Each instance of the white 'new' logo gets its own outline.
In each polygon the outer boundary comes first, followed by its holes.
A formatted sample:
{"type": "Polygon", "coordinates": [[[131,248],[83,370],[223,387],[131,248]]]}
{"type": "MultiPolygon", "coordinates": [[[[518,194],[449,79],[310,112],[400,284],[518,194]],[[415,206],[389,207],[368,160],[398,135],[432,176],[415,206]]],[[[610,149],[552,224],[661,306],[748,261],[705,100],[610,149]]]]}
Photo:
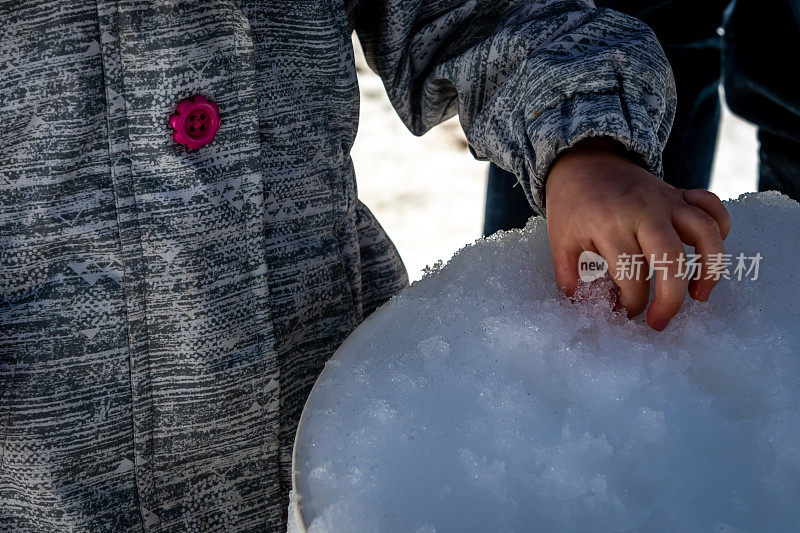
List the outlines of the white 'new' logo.
{"type": "Polygon", "coordinates": [[[583,282],[588,283],[604,276],[608,269],[606,261],[599,255],[591,251],[583,251],[579,257],[579,277],[583,282]]]}

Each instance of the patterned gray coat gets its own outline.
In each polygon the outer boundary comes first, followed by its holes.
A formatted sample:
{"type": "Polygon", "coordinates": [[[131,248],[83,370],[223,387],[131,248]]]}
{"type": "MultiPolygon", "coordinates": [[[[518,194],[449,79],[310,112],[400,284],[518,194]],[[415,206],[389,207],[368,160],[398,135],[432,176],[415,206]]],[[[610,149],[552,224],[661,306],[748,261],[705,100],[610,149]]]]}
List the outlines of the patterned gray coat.
{"type": "Polygon", "coordinates": [[[294,431],[304,400],[326,359],[369,312],[407,284],[406,273],[393,245],[358,197],[349,153],[357,128],[358,94],[350,36],[355,27],[401,118],[418,135],[458,112],[475,156],[489,158],[519,175],[532,201],[541,207],[543,178],[557,153],[584,137],[606,135],[620,141],[657,174],[674,107],[672,73],[652,33],[643,24],[612,11],[594,9],[589,0],[306,0],[0,0],[0,529],[57,530],[277,530],[284,527],[294,431]],[[198,92],[219,104],[222,126],[214,142],[193,152],[173,141],[168,121],[178,101],[198,92]]]}

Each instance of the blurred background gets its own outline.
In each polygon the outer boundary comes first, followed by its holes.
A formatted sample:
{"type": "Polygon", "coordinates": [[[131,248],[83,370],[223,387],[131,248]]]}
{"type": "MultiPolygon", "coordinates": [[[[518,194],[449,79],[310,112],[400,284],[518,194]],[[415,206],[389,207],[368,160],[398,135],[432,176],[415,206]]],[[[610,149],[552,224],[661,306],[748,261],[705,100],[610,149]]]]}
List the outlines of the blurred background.
{"type": "MultiPolygon", "coordinates": [[[[481,237],[486,187],[488,163],[476,161],[468,151],[467,143],[456,117],[436,127],[422,137],[416,137],[407,130],[394,111],[386,95],[380,78],[370,70],[365,61],[358,40],[354,38],[357,71],[361,94],[361,112],[358,132],[352,154],[356,169],[359,197],[374,213],[399,250],[412,281],[421,278],[424,268],[440,260],[447,261],[457,250],[481,237]]],[[[739,194],[756,190],[758,158],[755,127],[723,109],[710,189],[723,199],[736,198],[739,194]]]]}

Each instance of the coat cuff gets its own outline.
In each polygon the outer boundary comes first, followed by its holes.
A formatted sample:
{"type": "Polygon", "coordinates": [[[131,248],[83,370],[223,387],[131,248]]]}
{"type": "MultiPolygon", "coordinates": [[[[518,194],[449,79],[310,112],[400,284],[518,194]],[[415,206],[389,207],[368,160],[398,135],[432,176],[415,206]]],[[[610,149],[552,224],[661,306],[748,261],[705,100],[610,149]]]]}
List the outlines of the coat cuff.
{"type": "Polygon", "coordinates": [[[540,214],[544,215],[545,207],[544,183],[551,167],[560,154],[584,139],[602,137],[611,139],[622,145],[637,162],[654,175],[663,178],[662,159],[662,149],[668,132],[658,131],[658,125],[664,124],[664,107],[658,105],[654,98],[653,105],[636,105],[625,101],[617,90],[606,93],[577,93],[526,121],[526,131],[532,150],[531,157],[526,163],[530,179],[532,197],[540,214]]]}

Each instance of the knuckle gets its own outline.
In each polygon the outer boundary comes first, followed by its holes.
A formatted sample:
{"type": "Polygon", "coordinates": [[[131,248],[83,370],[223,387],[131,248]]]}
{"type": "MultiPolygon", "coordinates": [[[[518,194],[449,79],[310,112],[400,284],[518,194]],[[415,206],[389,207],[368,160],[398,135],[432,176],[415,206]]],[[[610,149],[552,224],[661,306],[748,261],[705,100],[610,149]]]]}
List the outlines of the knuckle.
{"type": "Polygon", "coordinates": [[[665,301],[676,302],[682,302],[688,282],[689,281],[678,275],[678,268],[677,265],[673,268],[671,265],[665,277],[656,280],[656,295],[665,301]]]}
{"type": "Polygon", "coordinates": [[[687,194],[692,198],[699,200],[707,200],[714,201],[721,204],[720,198],[714,193],[705,189],[692,189],[687,191],[687,194]]]}
{"type": "Polygon", "coordinates": [[[715,219],[705,214],[699,214],[697,220],[698,224],[699,224],[702,231],[707,234],[717,235],[721,235],[721,229],[719,225],[715,219]]]}
{"type": "Polygon", "coordinates": [[[721,205],[722,203],[721,199],[714,192],[703,189],[699,189],[703,195],[704,195],[710,199],[721,205]]]}
{"type": "Polygon", "coordinates": [[[685,255],[683,247],[671,247],[666,249],[662,254],[668,263],[667,266],[671,269],[678,269],[678,260],[685,255]]]}
{"type": "Polygon", "coordinates": [[[675,290],[666,290],[656,296],[659,302],[659,307],[662,309],[667,309],[677,311],[682,305],[684,298],[684,290],[677,291],[675,290]]]}

